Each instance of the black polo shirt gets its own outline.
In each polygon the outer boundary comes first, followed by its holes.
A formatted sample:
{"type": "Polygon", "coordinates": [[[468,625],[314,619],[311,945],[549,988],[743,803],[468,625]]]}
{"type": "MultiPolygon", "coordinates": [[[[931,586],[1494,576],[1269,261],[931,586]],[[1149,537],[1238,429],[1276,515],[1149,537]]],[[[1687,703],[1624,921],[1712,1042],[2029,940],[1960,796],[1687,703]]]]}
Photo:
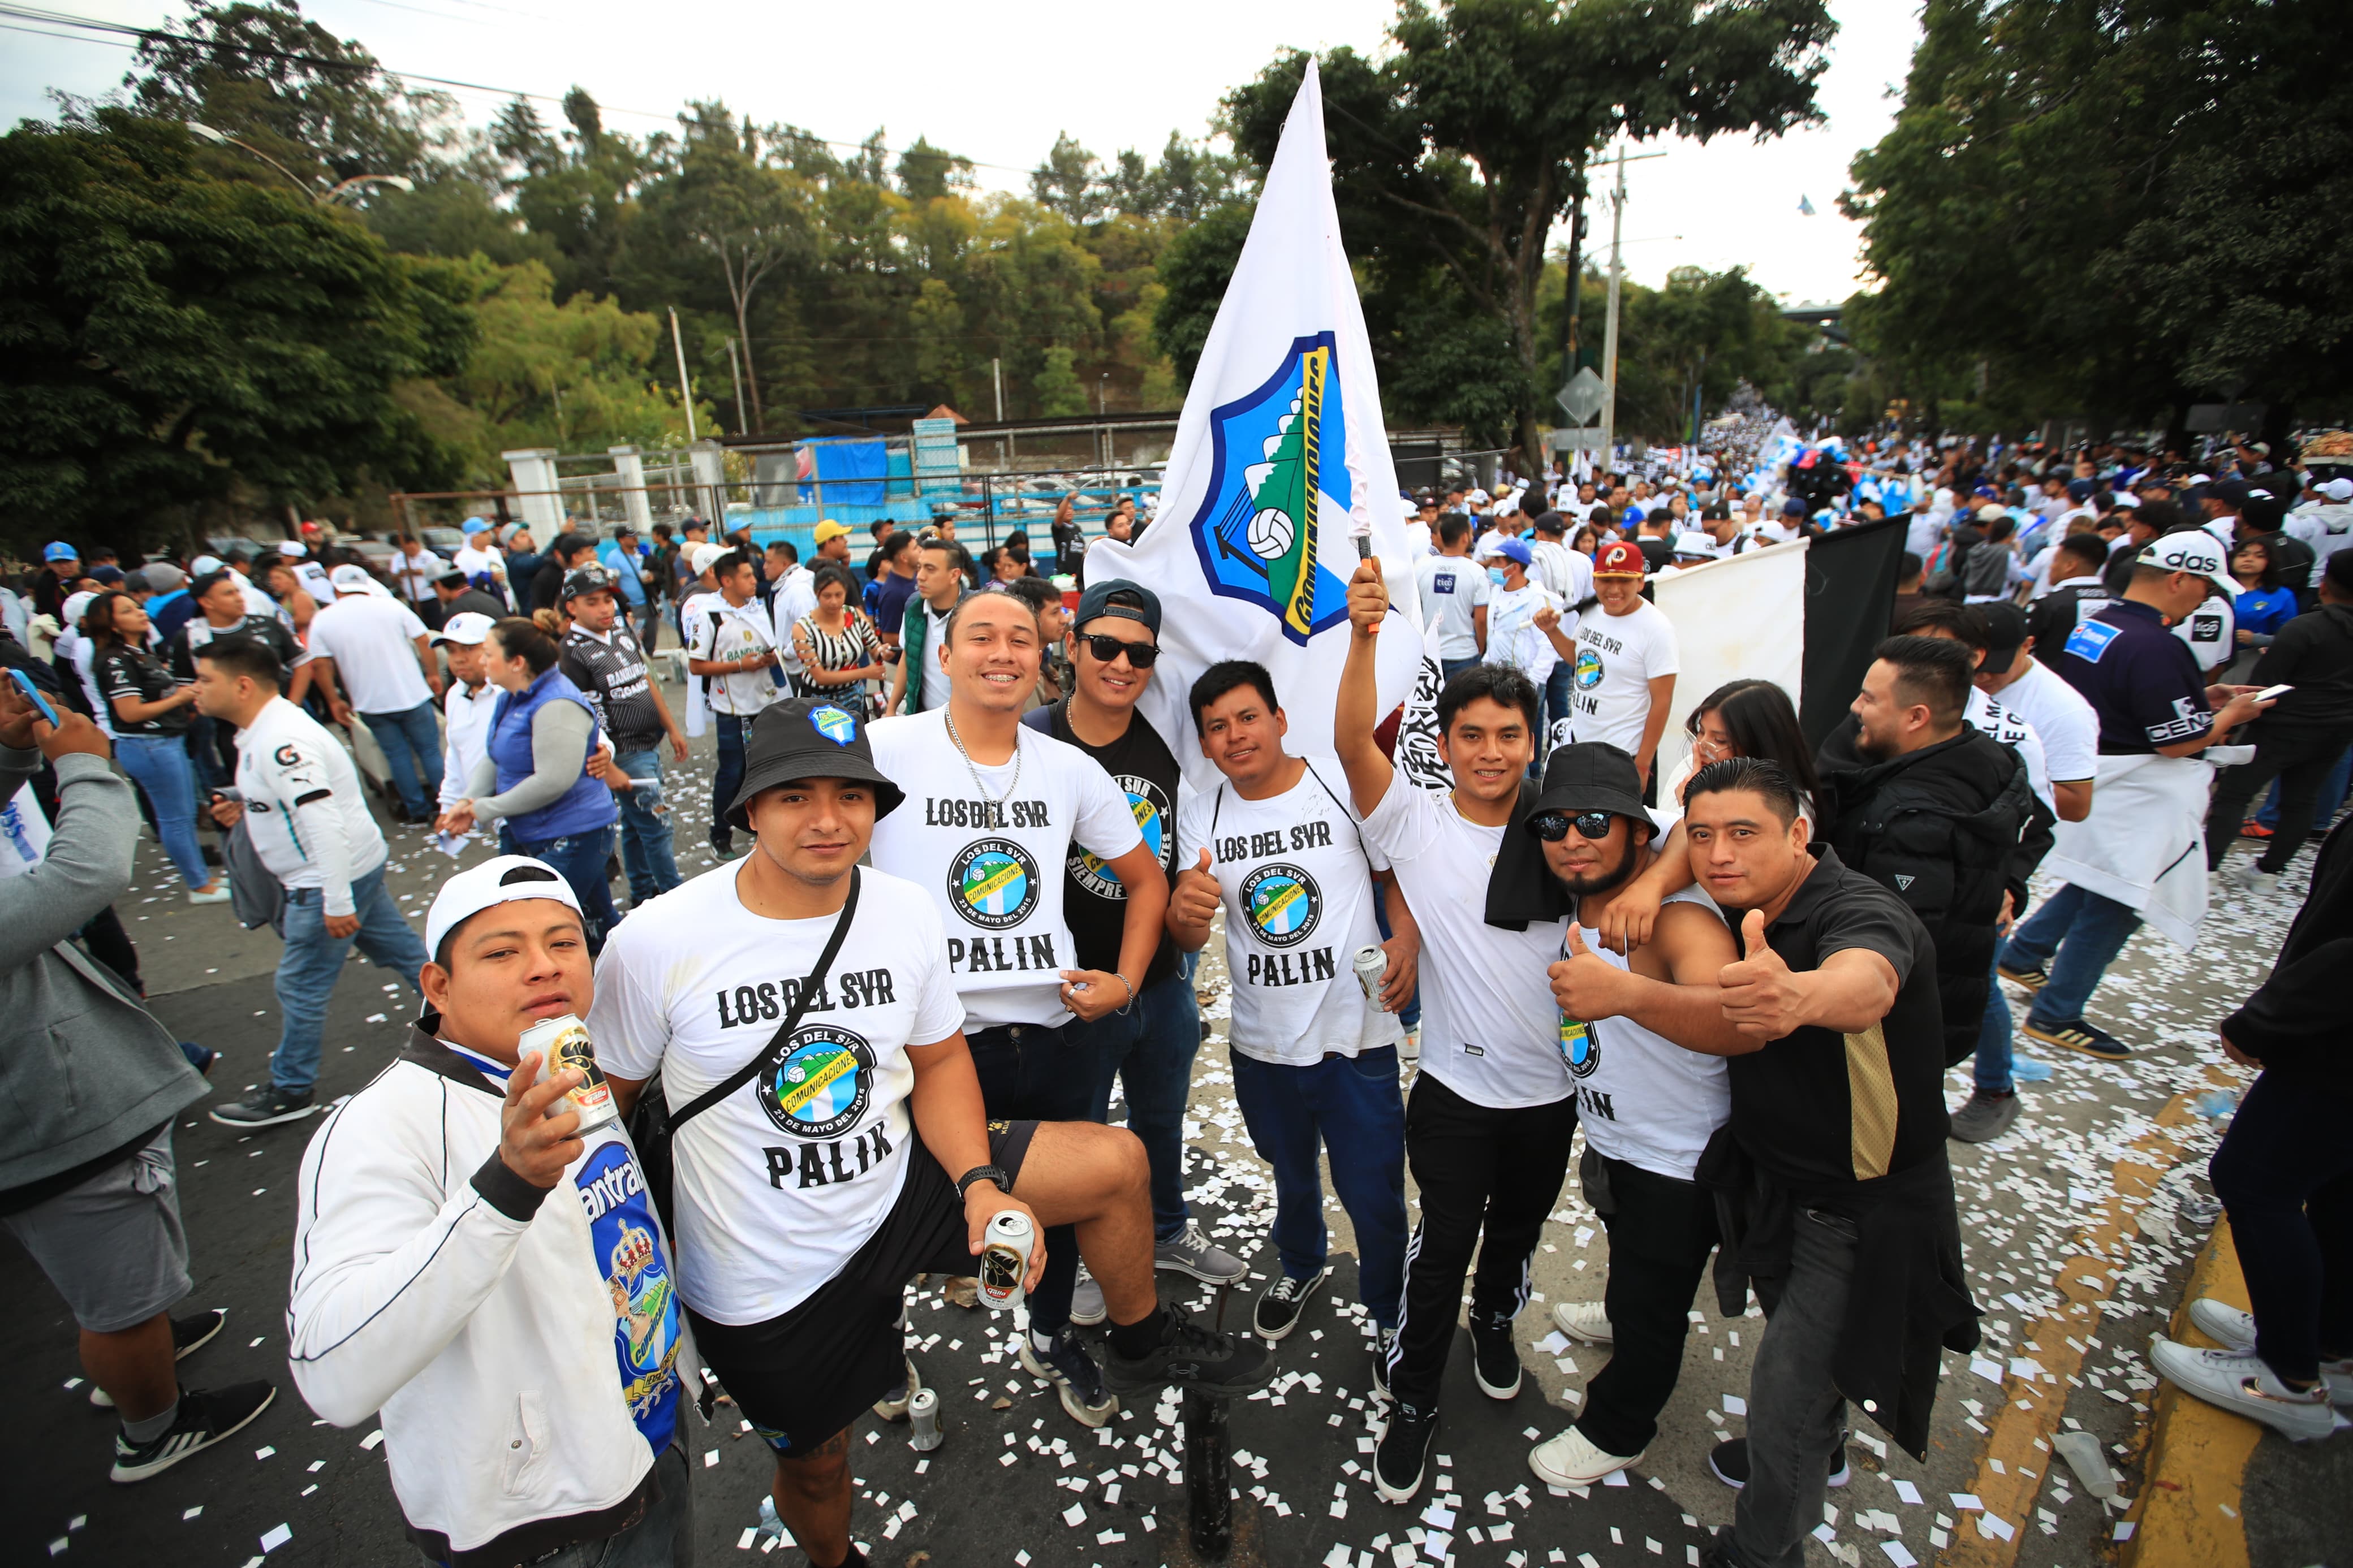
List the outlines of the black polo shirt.
{"type": "MultiPolygon", "coordinates": [[[[1170,749],[1141,714],[1133,714],[1124,735],[1108,746],[1093,746],[1081,738],[1069,725],[1067,696],[1051,706],[1037,709],[1023,716],[1024,724],[1077,748],[1100,763],[1125,793],[1145,842],[1159,858],[1172,885],[1176,873],[1176,816],[1182,772],[1170,749]]],[[[1111,972],[1118,971],[1128,896],[1114,871],[1075,841],[1069,849],[1065,868],[1064,918],[1071,932],[1078,967],[1111,972]]],[[[1140,991],[1173,973],[1182,954],[1165,930],[1149,966],[1135,988],[1140,991]]]]}
{"type": "Polygon", "coordinates": [[[2105,755],[2150,754],[2161,747],[2200,738],[2211,731],[2213,720],[2195,654],[2166,626],[2162,615],[2151,605],[2117,598],[2104,605],[2067,634],[2049,666],[2090,702],[2099,720],[2098,751],[2105,755]]]}
{"type": "Polygon", "coordinates": [[[1869,877],[1845,868],[1829,847],[1816,846],[1818,862],[1766,933],[1767,944],[1793,971],[1811,972],[1836,952],[1859,948],[1879,953],[1893,965],[1899,984],[1895,1003],[1881,1022],[1856,1035],[1810,1025],[1728,1062],[1732,1132],[1751,1159],[1785,1184],[1802,1194],[1819,1193],[1898,1172],[1942,1154],[1949,1123],[1943,1097],[1944,1033],[1932,941],[1918,919],[1895,894],[1869,877]]]}

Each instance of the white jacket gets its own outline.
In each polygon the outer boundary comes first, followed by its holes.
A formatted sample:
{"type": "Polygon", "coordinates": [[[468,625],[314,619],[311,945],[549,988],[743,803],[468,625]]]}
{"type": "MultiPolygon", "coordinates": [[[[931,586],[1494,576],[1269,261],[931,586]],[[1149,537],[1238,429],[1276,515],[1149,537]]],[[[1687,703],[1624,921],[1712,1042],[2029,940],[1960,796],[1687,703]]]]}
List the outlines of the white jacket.
{"type": "MultiPolygon", "coordinates": [[[[593,1252],[588,1215],[569,1179],[543,1193],[497,1163],[503,1098],[459,1056],[415,1031],[391,1067],[323,1121],[302,1161],[288,1325],[291,1372],[310,1407],[334,1426],[358,1426],[380,1411],[393,1484],[413,1539],[432,1556],[457,1563],[495,1542],[477,1562],[522,1563],[574,1542],[606,1538],[637,1521],[655,1460],[623,1397],[615,1356],[616,1311],[593,1252]]],[[[681,1433],[698,1378],[689,1343],[678,1356],[681,1433]]]]}

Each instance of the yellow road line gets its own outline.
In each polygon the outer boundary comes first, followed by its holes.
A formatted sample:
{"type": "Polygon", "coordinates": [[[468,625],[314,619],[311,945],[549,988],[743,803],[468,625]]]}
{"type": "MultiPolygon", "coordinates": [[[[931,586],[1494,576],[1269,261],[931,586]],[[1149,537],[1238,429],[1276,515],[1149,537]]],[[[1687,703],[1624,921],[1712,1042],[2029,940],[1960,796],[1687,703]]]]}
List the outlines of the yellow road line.
{"type": "MultiPolygon", "coordinates": [[[[2033,1501],[2051,1466],[2064,1464],[2046,1445],[2059,1426],[2073,1390],[2066,1379],[2080,1373],[2087,1352],[2069,1346],[2068,1340],[2099,1332],[2105,1321],[2099,1310],[2122,1263],[2096,1254],[2119,1255],[2119,1244],[2134,1234],[2136,1217],[2165,1173],[2181,1160],[2178,1136],[2195,1122],[2192,1100],[2210,1086],[2200,1083],[2174,1097],[2155,1117],[2157,1126],[2138,1139],[2114,1165],[2113,1189],[2096,1219],[2087,1219],[2083,1235],[2087,1245],[2061,1266],[2051,1288],[2067,1302],[2062,1311],[2023,1326],[2013,1342],[2033,1342],[2042,1347],[2032,1357],[2049,1373],[2049,1380],[2030,1382],[2007,1374],[2001,1387],[2003,1404],[1994,1416],[1971,1489],[1989,1512],[2013,1527],[2009,1541],[1988,1536],[1975,1520],[1964,1516],[1951,1546],[1938,1556],[1939,1568],[2011,1568],[2031,1524],[2033,1501]]],[[[2235,1081],[2210,1068],[2210,1083],[2221,1086],[2235,1081]]],[[[2199,1568],[2232,1568],[2220,1562],[2201,1563],[2199,1568]]]]}
{"type": "MultiPolygon", "coordinates": [[[[2243,1472],[2262,1436],[2262,1425],[2189,1395],[2168,1383],[2161,1384],[2155,1406],[2142,1489],[2129,1516],[2137,1527],[2120,1557],[2120,1568],[2246,1568],[2252,1559],[2242,1520],[2243,1472]]],[[[2189,1326],[2187,1303],[2205,1294],[2245,1309],[2249,1301],[2226,1219],[2218,1223],[2195,1267],[2170,1329],[2170,1337],[2203,1348],[2215,1343],[2189,1326]]]]}

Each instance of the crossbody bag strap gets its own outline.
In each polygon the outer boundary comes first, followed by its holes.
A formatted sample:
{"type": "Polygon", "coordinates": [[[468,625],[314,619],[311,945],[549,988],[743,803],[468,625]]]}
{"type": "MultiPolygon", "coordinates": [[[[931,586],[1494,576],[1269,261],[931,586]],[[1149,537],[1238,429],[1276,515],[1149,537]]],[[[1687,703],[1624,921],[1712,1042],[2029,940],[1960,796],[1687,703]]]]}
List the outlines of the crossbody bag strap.
{"type": "Polygon", "coordinates": [[[858,908],[862,873],[853,867],[850,887],[840,914],[815,966],[797,992],[795,1001],[777,1030],[756,1055],[722,1081],[670,1116],[671,1134],[689,1121],[733,1094],[759,1072],[777,1048],[790,1038],[839,952],[858,908]]]}

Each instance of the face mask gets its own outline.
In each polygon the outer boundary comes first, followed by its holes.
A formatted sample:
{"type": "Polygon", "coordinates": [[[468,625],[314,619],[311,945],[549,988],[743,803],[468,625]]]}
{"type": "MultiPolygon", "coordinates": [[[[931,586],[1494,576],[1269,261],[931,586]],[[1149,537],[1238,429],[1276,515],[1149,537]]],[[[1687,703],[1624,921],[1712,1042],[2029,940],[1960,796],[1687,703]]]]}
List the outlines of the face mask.
{"type": "Polygon", "coordinates": [[[1507,581],[1506,575],[1503,569],[1496,567],[1489,567],[1487,571],[1487,574],[1493,584],[1500,586],[1504,585],[1507,581]]]}

